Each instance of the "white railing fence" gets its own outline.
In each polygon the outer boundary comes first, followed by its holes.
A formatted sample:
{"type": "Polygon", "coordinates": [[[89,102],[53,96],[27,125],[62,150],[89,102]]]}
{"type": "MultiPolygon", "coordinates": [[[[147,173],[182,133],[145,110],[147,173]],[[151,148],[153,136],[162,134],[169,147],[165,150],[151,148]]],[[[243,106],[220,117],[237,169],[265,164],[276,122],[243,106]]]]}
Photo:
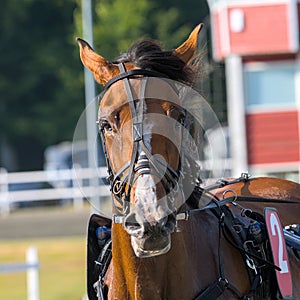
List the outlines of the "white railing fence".
{"type": "MultiPolygon", "coordinates": [[[[99,197],[106,197],[110,196],[110,192],[108,186],[103,184],[103,180],[107,175],[107,171],[106,167],[92,168],[81,168],[76,166],[72,169],[50,170],[41,171],[19,172],[7,172],[4,168],[0,168],[0,215],[4,215],[9,214],[14,205],[19,202],[72,199],[75,208],[81,208],[85,198],[91,199],[99,197]],[[38,183],[47,183],[48,188],[44,188],[31,185],[38,183]],[[21,189],[23,185],[27,185],[27,188],[21,189]]],[[[203,170],[209,171],[208,176],[214,175],[218,177],[224,175],[225,170],[230,171],[225,167],[230,165],[230,160],[226,159],[210,160],[200,162],[203,170]]]]}
{"type": "Polygon", "coordinates": [[[0,214],[4,215],[9,213],[15,203],[31,201],[54,200],[73,199],[73,203],[76,208],[82,208],[85,197],[86,198],[110,196],[110,192],[108,187],[104,185],[102,179],[107,176],[106,167],[102,167],[97,169],[80,168],[72,169],[41,171],[20,172],[10,173],[0,167],[0,214]],[[33,183],[44,183],[51,184],[51,186],[47,188],[38,188],[23,189],[17,185],[28,184],[32,184],[33,183]],[[89,182],[95,182],[96,179],[97,184],[90,185],[89,182]],[[15,186],[15,188],[10,187],[15,186]]]}
{"type": "Polygon", "coordinates": [[[14,263],[0,264],[0,274],[7,273],[23,272],[27,271],[27,300],[39,300],[39,266],[38,253],[36,247],[29,247],[26,252],[26,262],[22,263],[14,263]]]}

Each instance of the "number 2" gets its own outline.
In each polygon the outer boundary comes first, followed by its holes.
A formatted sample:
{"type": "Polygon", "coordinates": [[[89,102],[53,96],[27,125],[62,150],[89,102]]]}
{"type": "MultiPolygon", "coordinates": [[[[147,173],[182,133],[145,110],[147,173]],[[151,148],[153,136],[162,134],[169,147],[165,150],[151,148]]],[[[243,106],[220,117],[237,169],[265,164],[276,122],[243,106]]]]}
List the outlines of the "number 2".
{"type": "Polygon", "coordinates": [[[279,266],[281,270],[280,273],[287,273],[289,272],[288,268],[288,264],[286,260],[283,259],[283,238],[281,228],[279,224],[278,219],[274,213],[271,213],[270,217],[270,221],[271,229],[272,236],[277,236],[278,240],[278,258],[279,266]]]}

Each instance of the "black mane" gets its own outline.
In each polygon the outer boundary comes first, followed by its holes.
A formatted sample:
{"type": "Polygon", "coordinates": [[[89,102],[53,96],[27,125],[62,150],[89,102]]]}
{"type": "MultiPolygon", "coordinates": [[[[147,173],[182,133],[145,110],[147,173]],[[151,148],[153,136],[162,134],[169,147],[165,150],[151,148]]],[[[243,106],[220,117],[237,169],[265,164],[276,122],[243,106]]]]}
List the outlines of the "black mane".
{"type": "Polygon", "coordinates": [[[138,67],[143,69],[156,71],[161,73],[165,75],[169,78],[190,85],[192,85],[197,77],[197,73],[196,69],[184,63],[180,58],[173,54],[173,51],[164,51],[161,47],[156,41],[152,40],[144,40],[134,44],[126,53],[122,53],[121,55],[117,57],[114,63],[122,63],[131,62],[138,67]]]}

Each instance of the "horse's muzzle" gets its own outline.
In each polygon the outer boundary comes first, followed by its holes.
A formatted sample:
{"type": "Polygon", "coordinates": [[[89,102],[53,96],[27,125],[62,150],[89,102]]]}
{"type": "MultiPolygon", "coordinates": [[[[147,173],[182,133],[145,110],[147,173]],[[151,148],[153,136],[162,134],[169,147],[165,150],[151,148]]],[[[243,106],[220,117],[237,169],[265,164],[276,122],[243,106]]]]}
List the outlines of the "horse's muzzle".
{"type": "Polygon", "coordinates": [[[125,230],[130,234],[131,238],[131,243],[134,251],[137,257],[150,257],[159,255],[164,254],[170,250],[171,246],[171,234],[174,230],[176,225],[176,219],[175,214],[170,215],[163,218],[155,222],[149,223],[143,219],[139,218],[134,212],[126,217],[123,225],[125,230]]]}
{"type": "Polygon", "coordinates": [[[171,246],[171,234],[163,235],[165,236],[154,234],[144,238],[137,238],[133,236],[131,236],[131,244],[136,256],[140,258],[144,258],[156,256],[161,255],[166,253],[170,250],[171,246]]]}
{"type": "Polygon", "coordinates": [[[130,216],[125,219],[124,227],[127,232],[131,235],[131,244],[136,256],[139,257],[150,257],[159,255],[167,253],[171,247],[171,234],[174,230],[176,223],[175,217],[171,216],[165,218],[161,220],[154,225],[151,225],[148,223],[139,224],[130,222],[130,216]]]}
{"type": "Polygon", "coordinates": [[[171,207],[167,197],[163,186],[156,177],[151,174],[141,174],[138,178],[132,192],[131,205],[129,214],[125,217],[123,225],[124,229],[131,235],[131,241],[133,249],[138,257],[146,257],[158,255],[165,253],[170,249],[170,234],[174,231],[176,224],[175,208],[171,207]]]}
{"type": "Polygon", "coordinates": [[[131,243],[134,251],[137,257],[150,257],[160,255],[168,252],[171,246],[171,234],[174,230],[176,225],[176,219],[175,214],[172,214],[163,218],[159,220],[155,223],[150,224],[144,220],[141,224],[138,220],[139,218],[135,213],[131,213],[126,217],[123,225],[125,230],[131,235],[131,243]]]}

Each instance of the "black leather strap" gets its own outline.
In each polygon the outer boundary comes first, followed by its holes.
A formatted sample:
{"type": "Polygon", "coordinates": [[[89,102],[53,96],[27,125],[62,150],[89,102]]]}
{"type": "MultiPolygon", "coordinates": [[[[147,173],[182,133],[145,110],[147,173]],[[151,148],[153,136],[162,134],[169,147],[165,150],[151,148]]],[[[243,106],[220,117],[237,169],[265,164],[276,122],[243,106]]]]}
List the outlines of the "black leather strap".
{"type": "Polygon", "coordinates": [[[133,69],[135,70],[131,70],[124,72],[123,72],[117,75],[107,82],[107,83],[104,88],[104,90],[103,92],[105,93],[109,87],[118,81],[128,78],[139,76],[155,77],[162,78],[166,78],[166,75],[163,74],[159,72],[147,70],[145,69],[133,69]]]}

